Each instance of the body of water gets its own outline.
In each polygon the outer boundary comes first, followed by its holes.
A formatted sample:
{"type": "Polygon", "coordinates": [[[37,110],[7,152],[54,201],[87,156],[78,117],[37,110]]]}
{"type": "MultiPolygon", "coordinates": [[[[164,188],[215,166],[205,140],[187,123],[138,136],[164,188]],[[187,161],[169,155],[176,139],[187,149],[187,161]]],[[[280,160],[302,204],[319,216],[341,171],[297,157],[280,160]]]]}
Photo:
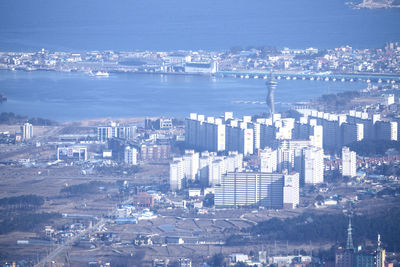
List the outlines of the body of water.
{"type": "Polygon", "coordinates": [[[338,47],[344,45],[366,48],[383,46],[387,41],[400,41],[400,9],[354,10],[345,4],[348,0],[224,0],[203,0],[199,1],[187,0],[149,0],[143,1],[121,0],[116,1],[98,0],[72,1],[50,0],[1,0],[0,5],[0,51],[36,51],[43,48],[53,51],[77,51],[100,50],[132,51],[136,49],[161,51],[183,49],[226,50],[233,46],[257,46],[268,45],[295,48],[316,47],[324,49],[338,47]]]}
{"type": "MultiPolygon", "coordinates": [[[[164,75],[154,74],[112,74],[107,78],[92,77],[82,73],[67,73],[38,71],[34,72],[12,71],[0,71],[0,92],[8,96],[8,101],[0,104],[0,112],[12,112],[23,115],[40,117],[63,121],[105,117],[115,117],[174,116],[183,118],[188,116],[191,111],[212,116],[222,115],[226,111],[232,111],[238,116],[258,114],[266,111],[266,105],[259,102],[265,102],[267,91],[264,79],[217,78],[205,76],[164,75]]],[[[279,80],[275,95],[275,102],[288,102],[307,101],[323,94],[362,89],[366,87],[365,83],[336,82],[292,80],[279,80]]]]}
{"type": "MultiPolygon", "coordinates": [[[[234,0],[204,0],[200,1],[184,0],[150,0],[142,1],[122,0],[114,1],[98,0],[72,1],[50,0],[2,0],[0,4],[0,51],[37,51],[42,48],[53,51],[76,51],[109,50],[122,51],[145,50],[168,51],[181,49],[190,50],[226,50],[233,46],[261,46],[265,45],[296,48],[315,47],[323,49],[347,45],[364,48],[381,47],[387,42],[400,40],[400,9],[360,10],[351,9],[344,3],[348,0],[234,0]]],[[[31,116],[37,116],[59,120],[75,120],[98,117],[122,117],[163,115],[184,117],[190,112],[197,112],[209,115],[218,115],[225,111],[233,111],[239,115],[260,113],[265,110],[265,105],[251,103],[265,100],[267,90],[263,80],[203,77],[199,76],[177,76],[114,74],[107,79],[100,79],[79,73],[29,72],[16,72],[0,71],[0,92],[7,95],[8,101],[0,105],[0,110],[31,116]]],[[[298,81],[280,81],[276,93],[276,101],[286,102],[305,101],[325,93],[360,89],[366,86],[360,83],[345,83],[298,81]]]]}

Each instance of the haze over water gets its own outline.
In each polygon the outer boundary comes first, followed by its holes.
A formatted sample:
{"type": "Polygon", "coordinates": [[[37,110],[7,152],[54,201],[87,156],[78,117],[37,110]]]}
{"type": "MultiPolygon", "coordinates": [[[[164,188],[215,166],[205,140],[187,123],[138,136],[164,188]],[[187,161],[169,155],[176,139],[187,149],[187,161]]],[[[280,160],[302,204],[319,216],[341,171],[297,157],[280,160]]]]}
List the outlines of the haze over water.
{"type": "Polygon", "coordinates": [[[281,47],[302,48],[311,46],[321,48],[332,48],[344,45],[350,45],[356,47],[382,47],[385,42],[398,40],[400,36],[400,9],[362,10],[354,10],[345,5],[346,0],[263,0],[203,0],[199,1],[185,0],[150,0],[142,1],[120,0],[116,1],[96,0],[74,1],[46,0],[2,0],[0,4],[0,51],[36,51],[42,48],[54,51],[111,50],[171,50],[184,49],[225,50],[237,45],[248,46],[272,45],[281,47]]]}
{"type": "MultiPolygon", "coordinates": [[[[182,49],[189,50],[226,50],[233,46],[258,46],[267,45],[296,48],[316,47],[322,49],[350,45],[357,48],[382,47],[387,41],[400,41],[400,9],[384,10],[354,10],[345,5],[345,0],[300,0],[296,1],[282,0],[194,1],[182,0],[110,1],[100,0],[70,1],[48,0],[5,0],[0,2],[0,51],[37,51],[42,48],[52,51],[76,51],[109,50],[121,51],[148,50],[166,51],[182,49]]],[[[81,74],[71,73],[35,72],[31,73],[0,71],[0,92],[8,96],[8,101],[0,105],[0,111],[12,111],[21,115],[37,116],[59,120],[73,120],[109,116],[116,117],[165,115],[184,117],[190,112],[218,115],[228,110],[240,115],[260,113],[266,108],[262,104],[237,104],[236,100],[265,101],[266,88],[263,80],[223,78],[211,79],[207,77],[185,76],[135,75],[113,74],[107,79],[100,79],[81,74]]],[[[286,102],[305,101],[323,94],[364,88],[366,84],[298,81],[280,81],[276,93],[276,101],[286,102]]]]}
{"type": "MultiPolygon", "coordinates": [[[[266,111],[266,104],[254,103],[250,102],[264,102],[267,94],[265,80],[259,79],[215,78],[200,76],[167,75],[151,74],[111,74],[109,78],[92,77],[81,73],[63,73],[39,71],[35,72],[24,72],[0,71],[0,85],[9,100],[0,105],[0,111],[10,111],[20,114],[43,117],[58,120],[78,120],[90,118],[113,117],[173,116],[184,118],[188,116],[191,111],[212,116],[222,115],[224,111],[232,111],[238,116],[258,114],[266,111]],[[241,101],[250,101],[245,103],[241,101]]],[[[275,101],[280,102],[306,101],[324,94],[348,90],[360,90],[367,86],[363,83],[356,82],[351,83],[316,81],[292,81],[280,80],[275,93],[275,101]]]]}

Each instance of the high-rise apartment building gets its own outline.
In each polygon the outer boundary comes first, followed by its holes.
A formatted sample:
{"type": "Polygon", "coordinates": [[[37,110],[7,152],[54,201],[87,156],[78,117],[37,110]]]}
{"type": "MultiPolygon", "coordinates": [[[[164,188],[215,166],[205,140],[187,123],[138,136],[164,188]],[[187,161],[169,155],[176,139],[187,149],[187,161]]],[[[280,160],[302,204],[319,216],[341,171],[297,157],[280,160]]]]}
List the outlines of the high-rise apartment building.
{"type": "Polygon", "coordinates": [[[25,123],[21,126],[22,138],[25,141],[31,139],[33,136],[33,125],[27,122],[25,123]]]}
{"type": "Polygon", "coordinates": [[[304,183],[307,184],[315,184],[322,183],[324,179],[324,153],[322,148],[312,147],[308,147],[303,150],[304,160],[303,158],[304,183]]]}
{"type": "Polygon", "coordinates": [[[188,181],[189,180],[194,181],[196,180],[199,168],[199,153],[198,153],[193,150],[186,150],[184,155],[183,156],[184,166],[184,174],[188,181]]]}
{"type": "Polygon", "coordinates": [[[182,189],[182,185],[184,177],[184,163],[182,159],[183,158],[175,158],[171,164],[170,162],[170,189],[173,191],[177,191],[182,189]]]}
{"type": "Polygon", "coordinates": [[[345,176],[353,177],[356,176],[357,164],[356,152],[349,150],[351,149],[347,147],[343,147],[342,150],[342,175],[345,176]]]}
{"type": "Polygon", "coordinates": [[[398,139],[398,131],[397,133],[398,127],[398,123],[393,121],[377,121],[375,124],[375,139],[380,140],[384,140],[397,141],[398,139]]]}
{"type": "Polygon", "coordinates": [[[278,151],[270,148],[266,148],[260,152],[260,171],[263,172],[272,173],[277,171],[277,169],[278,161],[277,163],[278,157],[278,151]]]}
{"type": "Polygon", "coordinates": [[[298,181],[299,177],[297,173],[288,175],[276,173],[238,172],[234,173],[228,173],[222,177],[221,185],[216,186],[215,193],[215,204],[217,208],[233,208],[241,206],[262,206],[268,208],[283,208],[285,206],[295,207],[298,203],[298,181]],[[287,186],[285,188],[285,182],[287,182],[287,186]],[[289,194],[284,197],[284,193],[289,194]]]}
{"type": "Polygon", "coordinates": [[[192,147],[201,150],[206,150],[214,152],[223,151],[226,149],[225,142],[226,137],[225,136],[226,126],[223,122],[222,118],[218,118],[208,117],[206,121],[204,115],[199,115],[195,113],[191,113],[189,118],[185,119],[185,139],[187,144],[192,147]]]}
{"type": "Polygon", "coordinates": [[[137,165],[137,155],[138,153],[136,148],[128,146],[126,146],[124,152],[124,163],[128,165],[137,165]]]}
{"type": "Polygon", "coordinates": [[[341,133],[342,145],[348,145],[353,142],[360,141],[364,139],[364,124],[359,123],[353,124],[355,123],[343,123],[341,126],[341,133]]]}
{"type": "Polygon", "coordinates": [[[120,126],[118,123],[114,122],[110,122],[110,125],[106,126],[101,126],[97,127],[97,132],[98,140],[102,142],[104,142],[112,138],[119,138],[123,139],[132,140],[136,137],[137,127],[135,126],[120,126]]]}

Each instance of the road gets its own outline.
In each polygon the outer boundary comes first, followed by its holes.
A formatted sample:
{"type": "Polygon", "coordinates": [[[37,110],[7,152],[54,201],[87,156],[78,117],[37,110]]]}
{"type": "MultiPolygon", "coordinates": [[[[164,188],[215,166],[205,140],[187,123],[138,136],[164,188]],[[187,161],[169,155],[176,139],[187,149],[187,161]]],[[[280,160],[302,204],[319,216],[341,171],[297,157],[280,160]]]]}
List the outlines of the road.
{"type": "Polygon", "coordinates": [[[65,243],[61,244],[56,248],[49,253],[46,257],[41,260],[35,265],[33,266],[38,267],[42,267],[46,266],[46,262],[47,264],[53,260],[68,247],[72,245],[73,243],[94,230],[96,230],[100,228],[107,222],[105,218],[101,218],[96,224],[91,227],[89,227],[83,231],[71,238],[66,241],[65,243]]]}

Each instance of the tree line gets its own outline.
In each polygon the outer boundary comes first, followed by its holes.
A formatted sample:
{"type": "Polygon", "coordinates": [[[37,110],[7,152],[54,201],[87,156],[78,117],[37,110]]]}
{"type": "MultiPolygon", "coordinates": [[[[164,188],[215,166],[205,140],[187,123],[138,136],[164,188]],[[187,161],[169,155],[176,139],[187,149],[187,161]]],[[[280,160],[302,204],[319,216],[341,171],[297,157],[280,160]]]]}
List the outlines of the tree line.
{"type": "Polygon", "coordinates": [[[45,212],[41,213],[28,213],[20,214],[13,216],[6,217],[5,219],[0,222],[0,234],[4,234],[15,231],[30,231],[36,227],[43,224],[48,223],[48,221],[53,219],[60,218],[62,214],[56,213],[48,213],[45,212]]]}
{"type": "Polygon", "coordinates": [[[30,118],[29,117],[15,114],[12,112],[2,112],[0,115],[0,124],[6,124],[10,125],[21,124],[28,122],[32,124],[32,125],[41,126],[50,126],[57,125],[58,123],[54,121],[48,119],[40,118],[36,117],[30,118]]]}
{"type": "MultiPolygon", "coordinates": [[[[310,213],[305,213],[297,217],[284,219],[273,218],[269,220],[261,222],[254,226],[243,230],[243,235],[231,235],[226,241],[226,245],[240,245],[252,242],[265,242],[265,240],[275,240],[299,242],[319,241],[326,242],[331,242],[337,244],[345,244],[346,240],[348,223],[348,217],[342,214],[323,214],[319,215],[310,213]]],[[[397,251],[400,247],[400,228],[397,226],[400,225],[400,208],[395,207],[383,211],[379,211],[372,215],[357,215],[352,218],[353,232],[353,238],[355,245],[362,244],[369,240],[374,242],[379,232],[381,235],[383,243],[389,251],[397,251]]]]}
{"type": "Polygon", "coordinates": [[[45,200],[44,197],[35,195],[20,195],[22,196],[11,197],[1,198],[0,201],[0,207],[4,209],[19,210],[25,210],[36,209],[44,204],[45,200]]]}
{"type": "Polygon", "coordinates": [[[90,181],[92,182],[73,185],[67,186],[61,189],[60,192],[70,196],[74,195],[89,194],[93,194],[98,192],[99,191],[99,187],[104,187],[106,188],[111,186],[115,186],[115,183],[110,183],[99,181],[90,181]]]}

